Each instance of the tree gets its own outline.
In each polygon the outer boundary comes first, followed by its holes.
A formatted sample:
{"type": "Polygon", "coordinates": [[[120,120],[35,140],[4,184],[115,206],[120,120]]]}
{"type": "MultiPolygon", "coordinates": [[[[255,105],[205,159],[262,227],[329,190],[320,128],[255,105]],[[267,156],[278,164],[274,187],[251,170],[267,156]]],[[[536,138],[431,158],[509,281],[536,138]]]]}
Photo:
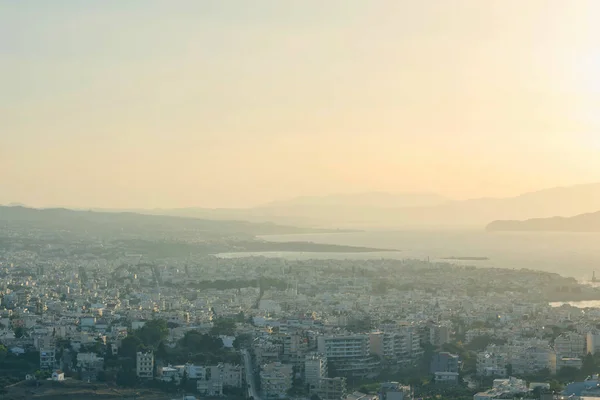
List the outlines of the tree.
{"type": "Polygon", "coordinates": [[[149,347],[156,348],[161,341],[167,338],[169,333],[169,329],[165,320],[161,319],[156,319],[147,322],[144,326],[136,331],[135,334],[142,342],[145,346],[149,347]]]}
{"type": "Polygon", "coordinates": [[[180,324],[170,321],[168,322],[167,323],[167,327],[170,329],[174,329],[180,327],[180,324]]]}
{"type": "Polygon", "coordinates": [[[225,335],[226,336],[235,336],[235,321],[230,319],[222,318],[217,318],[214,322],[212,327],[210,331],[210,335],[215,336],[225,335]]]}
{"type": "Polygon", "coordinates": [[[592,375],[596,373],[597,367],[594,358],[592,354],[588,353],[584,358],[582,367],[581,371],[585,376],[592,375]]]}
{"type": "Polygon", "coordinates": [[[128,387],[132,387],[136,386],[138,382],[138,378],[135,370],[131,369],[126,370],[120,370],[117,375],[116,380],[117,385],[122,386],[128,387]]]}
{"type": "Polygon", "coordinates": [[[14,328],[14,333],[16,338],[22,338],[25,336],[26,332],[25,328],[21,326],[18,326],[14,328]]]}
{"type": "Polygon", "coordinates": [[[129,335],[124,339],[122,340],[120,349],[119,350],[120,355],[124,357],[136,358],[136,353],[142,348],[143,344],[140,338],[134,335],[129,335]]]}
{"type": "Polygon", "coordinates": [[[168,354],[166,347],[164,343],[165,342],[160,342],[155,353],[156,357],[163,360],[167,358],[168,354]]]}
{"type": "Polygon", "coordinates": [[[192,353],[215,352],[220,350],[224,348],[223,342],[220,338],[216,338],[209,335],[203,334],[196,330],[193,330],[186,333],[182,339],[180,340],[179,345],[185,348],[188,352],[192,353]]]}
{"type": "Polygon", "coordinates": [[[240,348],[245,348],[249,347],[252,343],[252,336],[249,334],[242,334],[237,336],[233,343],[233,347],[237,350],[242,349],[240,348]]]}

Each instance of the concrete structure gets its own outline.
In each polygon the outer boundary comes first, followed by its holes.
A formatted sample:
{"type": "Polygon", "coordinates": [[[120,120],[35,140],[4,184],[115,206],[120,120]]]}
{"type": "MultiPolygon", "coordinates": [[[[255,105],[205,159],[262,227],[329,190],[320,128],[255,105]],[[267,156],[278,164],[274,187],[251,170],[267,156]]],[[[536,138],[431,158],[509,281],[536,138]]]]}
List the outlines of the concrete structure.
{"type": "Polygon", "coordinates": [[[582,357],[587,354],[586,349],[587,345],[586,341],[586,337],[578,333],[572,332],[568,332],[562,334],[555,339],[554,343],[554,347],[557,354],[557,357],[576,358],[582,357]]]}
{"type": "Polygon", "coordinates": [[[178,383],[179,382],[181,378],[179,369],[169,366],[165,367],[160,368],[158,372],[159,378],[161,380],[164,382],[174,382],[178,383]]]}
{"type": "Polygon", "coordinates": [[[434,355],[430,363],[430,371],[433,375],[437,372],[445,372],[458,373],[459,369],[459,356],[446,352],[441,352],[434,355]]]}
{"type": "Polygon", "coordinates": [[[40,348],[40,370],[50,370],[55,368],[56,361],[55,356],[56,358],[56,351],[54,347],[49,348],[40,348]]]}
{"type": "Polygon", "coordinates": [[[590,353],[593,355],[600,351],[600,333],[597,331],[592,331],[587,333],[586,340],[586,353],[590,353]]]}
{"type": "Polygon", "coordinates": [[[64,372],[60,370],[56,370],[52,373],[51,378],[51,380],[54,381],[64,381],[65,379],[64,372]]]}
{"type": "Polygon", "coordinates": [[[581,369],[583,365],[583,359],[581,358],[575,357],[573,358],[563,357],[561,358],[557,358],[557,372],[561,370],[559,369],[566,368],[572,368],[581,369]]]}
{"type": "Polygon", "coordinates": [[[318,392],[319,397],[324,400],[339,400],[345,397],[347,393],[347,387],[346,378],[340,377],[334,378],[322,378],[319,383],[319,387],[318,392]]]}
{"type": "Polygon", "coordinates": [[[313,353],[305,356],[305,360],[304,373],[305,379],[305,383],[309,386],[309,390],[312,392],[318,390],[320,380],[327,377],[327,359],[321,354],[313,353]]]}
{"type": "Polygon", "coordinates": [[[378,395],[379,400],[413,400],[412,390],[410,386],[404,386],[396,382],[387,382],[381,384],[378,395]]]}
{"type": "Polygon", "coordinates": [[[370,349],[369,336],[360,334],[356,335],[323,336],[318,337],[318,351],[323,354],[329,359],[347,359],[368,357],[370,354],[370,349]]]}
{"type": "Polygon", "coordinates": [[[136,373],[139,378],[144,379],[153,379],[154,363],[154,356],[152,352],[137,352],[136,361],[136,373]]]}
{"type": "Polygon", "coordinates": [[[531,346],[515,353],[512,358],[513,373],[520,375],[529,374],[533,372],[548,369],[552,375],[556,374],[557,368],[557,358],[554,349],[548,346],[531,346]]]}
{"type": "Polygon", "coordinates": [[[292,388],[292,377],[293,369],[292,365],[276,362],[264,365],[261,370],[260,375],[262,392],[266,398],[274,399],[287,397],[287,392],[292,388]]]}
{"type": "Polygon", "coordinates": [[[77,367],[80,373],[82,381],[92,381],[97,379],[98,373],[104,369],[104,357],[99,357],[94,353],[77,353],[77,367]]]}
{"type": "Polygon", "coordinates": [[[434,375],[434,380],[436,384],[446,384],[455,385],[459,383],[459,373],[457,372],[435,372],[434,375]]]}
{"type": "Polygon", "coordinates": [[[450,326],[443,324],[436,324],[430,326],[429,332],[430,336],[429,338],[432,345],[438,347],[450,342],[450,326]]]}
{"type": "Polygon", "coordinates": [[[505,379],[494,379],[492,389],[487,391],[478,393],[473,396],[473,400],[489,400],[503,398],[512,398],[516,394],[528,393],[528,389],[524,380],[519,379],[512,377],[505,379]]]}
{"type": "Polygon", "coordinates": [[[356,334],[354,335],[338,335],[322,336],[318,337],[317,343],[318,351],[326,356],[329,363],[335,363],[338,374],[346,376],[365,376],[372,372],[379,366],[379,362],[370,356],[370,340],[369,335],[363,334],[356,334]]]}

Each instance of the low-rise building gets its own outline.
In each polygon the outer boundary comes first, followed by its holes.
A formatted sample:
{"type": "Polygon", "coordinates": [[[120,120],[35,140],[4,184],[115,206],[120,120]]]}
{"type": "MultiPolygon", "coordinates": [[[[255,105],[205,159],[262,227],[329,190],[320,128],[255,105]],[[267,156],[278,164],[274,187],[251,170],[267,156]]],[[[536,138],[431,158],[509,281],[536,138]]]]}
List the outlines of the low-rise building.
{"type": "Polygon", "coordinates": [[[261,385],[262,390],[266,398],[285,398],[292,385],[292,377],[293,369],[291,365],[283,364],[277,362],[264,365],[262,368],[260,373],[261,385]]]}

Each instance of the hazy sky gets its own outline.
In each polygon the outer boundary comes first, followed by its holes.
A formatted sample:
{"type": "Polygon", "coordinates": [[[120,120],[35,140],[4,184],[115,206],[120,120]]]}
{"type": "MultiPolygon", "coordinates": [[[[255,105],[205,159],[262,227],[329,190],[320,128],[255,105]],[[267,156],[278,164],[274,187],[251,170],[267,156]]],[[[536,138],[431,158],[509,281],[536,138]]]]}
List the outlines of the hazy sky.
{"type": "Polygon", "coordinates": [[[546,187],[600,181],[600,0],[387,0],[162,0],[0,1],[0,203],[21,202],[32,205],[125,207],[244,206],[301,195],[367,191],[434,192],[457,198],[510,195],[546,187]]]}

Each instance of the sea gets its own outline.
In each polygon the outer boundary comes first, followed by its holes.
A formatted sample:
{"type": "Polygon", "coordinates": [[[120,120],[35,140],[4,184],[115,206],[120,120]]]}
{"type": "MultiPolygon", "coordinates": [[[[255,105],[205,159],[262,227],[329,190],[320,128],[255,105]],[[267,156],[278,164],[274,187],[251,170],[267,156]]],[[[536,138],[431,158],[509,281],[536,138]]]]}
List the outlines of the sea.
{"type": "Polygon", "coordinates": [[[386,252],[359,253],[268,252],[236,253],[219,254],[220,258],[253,256],[282,257],[288,259],[370,259],[376,258],[417,259],[435,261],[443,261],[465,265],[518,269],[524,268],[556,273],[583,281],[590,281],[595,270],[600,280],[600,233],[536,233],[525,232],[521,233],[489,232],[474,230],[446,231],[371,231],[340,233],[278,235],[260,236],[264,240],[277,242],[296,241],[306,241],[316,243],[371,247],[397,250],[386,252]],[[487,258],[483,260],[459,260],[472,257],[487,258]],[[447,258],[459,258],[451,260],[447,258]]]}

